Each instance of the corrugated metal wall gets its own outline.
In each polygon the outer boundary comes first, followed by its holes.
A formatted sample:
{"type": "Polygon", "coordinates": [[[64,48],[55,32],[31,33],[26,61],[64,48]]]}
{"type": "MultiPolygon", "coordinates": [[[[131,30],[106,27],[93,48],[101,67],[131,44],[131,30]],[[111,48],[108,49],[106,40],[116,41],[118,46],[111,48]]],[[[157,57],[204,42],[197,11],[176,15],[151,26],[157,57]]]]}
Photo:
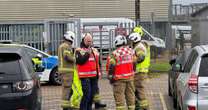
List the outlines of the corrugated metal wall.
{"type": "Polygon", "coordinates": [[[0,21],[17,20],[41,20],[51,18],[63,18],[74,17],[78,18],[89,17],[91,18],[96,17],[120,17],[135,18],[135,10],[134,12],[135,4],[134,6],[135,0],[0,0],[0,21]]]}
{"type": "Polygon", "coordinates": [[[157,21],[168,21],[168,14],[169,0],[140,0],[140,14],[141,20],[142,22],[147,21],[151,21],[151,13],[154,12],[154,20],[157,21]]]}
{"type": "Polygon", "coordinates": [[[120,17],[135,18],[135,0],[84,0],[83,2],[83,6],[82,11],[83,17],[93,17],[91,16],[100,17],[120,17]]]}

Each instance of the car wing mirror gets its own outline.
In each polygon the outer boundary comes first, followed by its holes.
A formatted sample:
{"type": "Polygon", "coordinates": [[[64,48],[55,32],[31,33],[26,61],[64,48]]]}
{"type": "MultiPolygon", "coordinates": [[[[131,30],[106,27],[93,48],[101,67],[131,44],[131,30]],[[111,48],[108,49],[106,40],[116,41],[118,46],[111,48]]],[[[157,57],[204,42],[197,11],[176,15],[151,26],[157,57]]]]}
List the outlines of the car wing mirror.
{"type": "Polygon", "coordinates": [[[173,71],[180,72],[182,72],[182,65],[180,64],[175,64],[173,67],[173,71]]]}

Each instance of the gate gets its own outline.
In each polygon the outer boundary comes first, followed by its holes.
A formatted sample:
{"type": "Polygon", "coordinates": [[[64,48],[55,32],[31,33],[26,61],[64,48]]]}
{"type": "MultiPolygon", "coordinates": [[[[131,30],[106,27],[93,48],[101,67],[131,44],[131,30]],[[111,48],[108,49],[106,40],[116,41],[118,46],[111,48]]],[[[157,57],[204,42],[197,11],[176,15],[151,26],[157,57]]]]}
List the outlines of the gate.
{"type": "Polygon", "coordinates": [[[63,36],[65,32],[69,30],[75,32],[76,38],[75,37],[75,42],[73,44],[74,47],[77,47],[80,43],[81,36],[80,31],[80,20],[78,19],[57,19],[53,20],[49,20],[45,21],[44,26],[45,30],[43,38],[45,39],[45,46],[46,46],[48,50],[45,50],[54,55],[58,54],[57,53],[57,51],[59,44],[60,46],[61,41],[63,41],[63,36]]]}
{"type": "Polygon", "coordinates": [[[24,44],[31,46],[38,49],[49,53],[53,55],[55,55],[57,54],[57,50],[60,43],[63,39],[63,37],[64,33],[68,30],[75,32],[77,38],[75,39],[74,46],[78,46],[79,43],[80,45],[80,19],[57,19],[55,20],[36,21],[26,22],[14,22],[4,23],[0,23],[0,40],[12,40],[12,41],[17,43],[24,44]]]}
{"type": "Polygon", "coordinates": [[[21,23],[12,23],[4,24],[0,24],[0,40],[12,40],[13,42],[26,44],[41,50],[44,50],[44,47],[42,34],[44,31],[44,26],[41,22],[35,23],[29,23],[23,22],[21,23]]]}

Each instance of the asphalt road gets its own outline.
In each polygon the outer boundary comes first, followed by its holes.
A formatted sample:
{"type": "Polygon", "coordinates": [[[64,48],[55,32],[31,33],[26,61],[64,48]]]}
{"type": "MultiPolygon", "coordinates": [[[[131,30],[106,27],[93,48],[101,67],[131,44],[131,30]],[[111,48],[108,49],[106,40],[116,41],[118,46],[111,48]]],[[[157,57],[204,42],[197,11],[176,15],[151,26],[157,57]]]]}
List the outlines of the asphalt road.
{"type": "MultiPolygon", "coordinates": [[[[174,110],[173,107],[171,98],[168,95],[167,78],[168,78],[167,74],[162,74],[162,75],[154,77],[154,78],[147,79],[145,82],[147,97],[149,101],[150,105],[150,110],[174,110]]],[[[45,84],[43,84],[42,87],[43,100],[42,109],[45,110],[61,110],[60,104],[61,96],[61,86],[52,86],[45,84]]],[[[113,97],[112,87],[106,79],[102,79],[99,83],[100,85],[100,89],[102,100],[102,102],[107,104],[107,110],[115,110],[115,105],[113,97]]]]}

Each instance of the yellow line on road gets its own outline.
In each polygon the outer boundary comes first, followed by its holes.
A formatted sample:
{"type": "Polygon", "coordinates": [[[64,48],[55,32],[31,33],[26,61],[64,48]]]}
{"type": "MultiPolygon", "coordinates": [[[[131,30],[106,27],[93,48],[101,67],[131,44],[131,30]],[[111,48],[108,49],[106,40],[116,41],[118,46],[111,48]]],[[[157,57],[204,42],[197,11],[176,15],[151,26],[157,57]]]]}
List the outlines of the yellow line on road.
{"type": "Polygon", "coordinates": [[[167,106],[164,100],[164,98],[161,92],[159,94],[160,98],[163,108],[163,110],[167,110],[167,106]]]}

